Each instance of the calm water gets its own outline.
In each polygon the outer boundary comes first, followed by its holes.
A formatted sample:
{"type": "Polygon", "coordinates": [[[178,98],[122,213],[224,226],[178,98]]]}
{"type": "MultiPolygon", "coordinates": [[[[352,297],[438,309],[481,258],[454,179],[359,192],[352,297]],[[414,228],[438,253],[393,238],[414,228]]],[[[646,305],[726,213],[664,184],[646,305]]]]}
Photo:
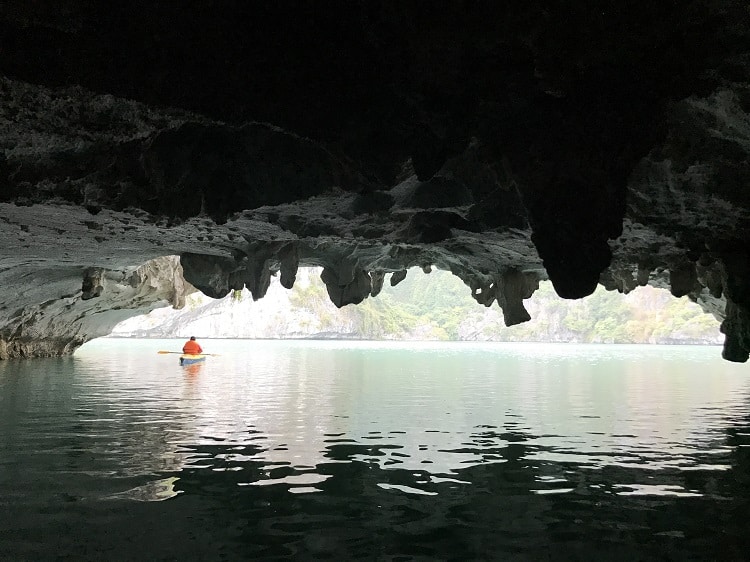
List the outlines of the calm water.
{"type": "Polygon", "coordinates": [[[177,355],[157,355],[159,349],[179,349],[181,340],[101,340],[84,346],[74,358],[0,363],[0,560],[219,560],[223,559],[528,560],[748,559],[750,543],[750,367],[722,362],[718,348],[512,344],[404,344],[203,340],[205,350],[221,354],[201,366],[178,367],[177,355]]]}

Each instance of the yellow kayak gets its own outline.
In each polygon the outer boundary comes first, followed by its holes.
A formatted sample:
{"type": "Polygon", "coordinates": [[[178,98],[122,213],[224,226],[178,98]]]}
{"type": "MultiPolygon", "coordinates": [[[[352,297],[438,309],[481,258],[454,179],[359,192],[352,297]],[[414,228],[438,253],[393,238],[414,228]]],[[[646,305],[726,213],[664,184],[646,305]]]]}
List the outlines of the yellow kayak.
{"type": "Polygon", "coordinates": [[[180,365],[186,365],[203,362],[206,358],[206,356],[202,354],[184,354],[179,357],[180,365]]]}

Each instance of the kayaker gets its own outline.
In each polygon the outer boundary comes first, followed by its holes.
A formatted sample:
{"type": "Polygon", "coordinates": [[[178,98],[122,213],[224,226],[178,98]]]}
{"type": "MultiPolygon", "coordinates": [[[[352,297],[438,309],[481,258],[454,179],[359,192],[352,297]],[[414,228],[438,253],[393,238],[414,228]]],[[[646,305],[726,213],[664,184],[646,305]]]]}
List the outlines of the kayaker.
{"type": "Polygon", "coordinates": [[[194,355],[201,354],[203,351],[201,347],[196,340],[195,336],[191,336],[189,340],[184,345],[182,349],[184,354],[194,355]]]}

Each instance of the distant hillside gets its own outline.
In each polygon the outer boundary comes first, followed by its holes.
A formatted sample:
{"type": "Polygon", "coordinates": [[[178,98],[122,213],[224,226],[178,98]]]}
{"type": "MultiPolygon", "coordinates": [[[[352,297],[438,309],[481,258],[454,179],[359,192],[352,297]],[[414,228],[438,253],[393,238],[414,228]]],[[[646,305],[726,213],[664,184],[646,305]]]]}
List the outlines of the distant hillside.
{"type": "Polygon", "coordinates": [[[433,340],[592,342],[613,343],[665,343],[720,344],[719,322],[686,298],[676,299],[664,290],[642,287],[627,295],[606,291],[600,287],[592,296],[576,301],[563,300],[556,295],[550,283],[542,283],[539,290],[525,304],[532,317],[530,322],[509,328],[505,327],[501,310],[495,305],[487,309],[474,301],[467,286],[448,272],[434,271],[428,276],[418,269],[411,270],[405,280],[395,287],[386,284],[381,294],[358,305],[338,309],[329,301],[325,287],[319,278],[319,269],[301,269],[293,290],[285,290],[274,277],[266,298],[254,302],[247,291],[216,300],[197,294],[190,296],[184,310],[160,309],[150,314],[123,322],[115,328],[113,335],[124,337],[186,337],[190,335],[221,338],[311,338],[433,340]]]}

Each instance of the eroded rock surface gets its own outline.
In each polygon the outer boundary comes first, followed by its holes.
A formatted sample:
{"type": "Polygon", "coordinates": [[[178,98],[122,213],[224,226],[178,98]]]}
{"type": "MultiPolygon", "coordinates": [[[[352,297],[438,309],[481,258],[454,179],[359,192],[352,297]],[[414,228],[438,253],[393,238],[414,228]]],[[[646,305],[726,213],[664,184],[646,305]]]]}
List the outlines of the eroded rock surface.
{"type": "Polygon", "coordinates": [[[320,266],[332,300],[341,307],[377,295],[387,275],[395,285],[410,266],[446,268],[462,279],[479,303],[501,305],[508,325],[529,319],[523,304],[541,279],[549,278],[562,298],[590,295],[598,283],[624,293],[646,282],[695,299],[724,322],[726,359],[745,362],[750,352],[750,221],[750,10],[746,3],[699,0],[681,3],[603,2],[594,9],[579,3],[476,4],[456,3],[428,12],[418,5],[350,2],[291,10],[276,4],[239,3],[175,8],[157,3],[126,4],[8,0],[0,9],[0,266],[0,334],[3,357],[63,353],[104,332],[113,321],[165,303],[179,304],[180,269],[161,264],[158,283],[132,281],[138,266],[160,256],[181,255],[186,281],[212,297],[246,286],[257,300],[266,293],[271,275],[280,274],[283,286],[292,287],[298,266],[320,266]]]}
{"type": "Polygon", "coordinates": [[[109,333],[114,325],[135,314],[144,314],[158,307],[169,305],[179,308],[184,306],[186,295],[196,290],[183,280],[179,259],[175,257],[164,257],[154,259],[140,267],[116,269],[86,269],[73,265],[61,267],[59,263],[32,262],[0,265],[0,277],[3,287],[12,287],[15,292],[3,291],[0,295],[0,312],[4,316],[0,332],[0,358],[52,356],[71,353],[86,341],[109,333]]]}

